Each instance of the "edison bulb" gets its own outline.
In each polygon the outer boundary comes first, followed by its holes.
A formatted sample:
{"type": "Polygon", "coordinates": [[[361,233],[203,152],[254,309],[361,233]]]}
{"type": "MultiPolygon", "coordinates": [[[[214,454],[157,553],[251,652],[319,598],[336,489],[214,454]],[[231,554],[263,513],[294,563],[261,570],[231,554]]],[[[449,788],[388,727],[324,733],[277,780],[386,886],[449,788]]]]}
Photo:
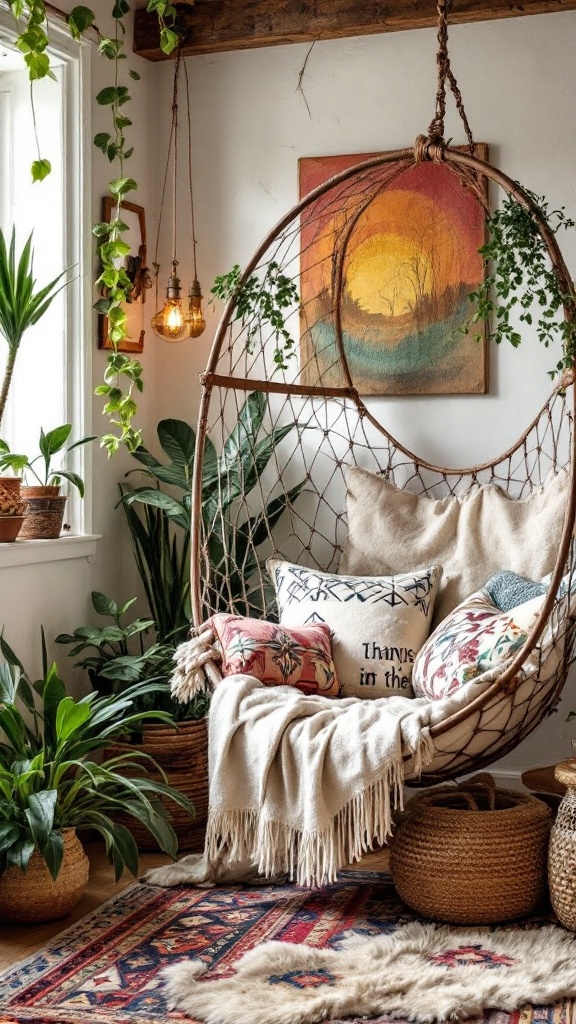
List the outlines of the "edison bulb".
{"type": "Polygon", "coordinates": [[[169,279],[165,305],[151,320],[151,327],[157,336],[169,342],[177,342],[188,339],[191,334],[191,322],[189,313],[184,307],[180,294],[181,290],[179,278],[175,275],[175,264],[172,275],[169,279]]]}
{"type": "Polygon", "coordinates": [[[199,281],[195,278],[191,286],[189,297],[189,308],[188,313],[190,325],[190,337],[198,337],[204,332],[206,325],[202,308],[202,297],[199,281]]]}

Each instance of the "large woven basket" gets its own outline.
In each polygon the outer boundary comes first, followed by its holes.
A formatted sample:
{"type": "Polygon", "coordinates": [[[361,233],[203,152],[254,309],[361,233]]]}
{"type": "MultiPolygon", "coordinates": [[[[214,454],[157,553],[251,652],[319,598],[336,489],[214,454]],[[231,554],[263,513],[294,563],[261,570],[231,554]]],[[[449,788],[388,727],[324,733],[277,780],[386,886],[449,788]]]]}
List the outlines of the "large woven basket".
{"type": "MultiPolygon", "coordinates": [[[[151,724],[144,727],[140,743],[118,743],[107,749],[106,756],[114,757],[127,750],[140,751],[151,756],[165,772],[170,786],[187,796],[194,804],[196,815],[192,818],[172,800],[162,799],[178,841],[179,851],[203,851],[208,811],[208,751],[207,718],[201,720],[179,723],[177,730],[168,726],[151,724]]],[[[151,833],[135,819],[126,817],[121,820],[133,835],[139,849],[143,851],[158,851],[158,847],[151,833]]],[[[149,776],[160,779],[160,774],[148,767],[149,776]]]]}
{"type": "Polygon", "coordinates": [[[8,868],[0,877],[0,921],[20,923],[37,923],[57,920],[70,914],[80,899],[88,882],[89,872],[89,861],[74,829],[65,829],[63,833],[64,853],[61,867],[56,882],[52,879],[42,856],[35,849],[25,874],[18,867],[8,868]]]}
{"type": "Polygon", "coordinates": [[[552,812],[543,802],[529,795],[509,790],[494,788],[493,784],[483,781],[456,788],[441,787],[409,802],[405,817],[399,824],[391,849],[391,870],[398,893],[407,905],[424,916],[451,923],[470,924],[494,923],[514,919],[535,911],[544,893],[547,850],[552,812]]]}
{"type": "Polygon", "coordinates": [[[548,867],[550,894],[553,908],[563,926],[576,932],[576,759],[571,759],[556,766],[555,773],[556,780],[567,788],[560,805],[550,838],[548,867]]]}

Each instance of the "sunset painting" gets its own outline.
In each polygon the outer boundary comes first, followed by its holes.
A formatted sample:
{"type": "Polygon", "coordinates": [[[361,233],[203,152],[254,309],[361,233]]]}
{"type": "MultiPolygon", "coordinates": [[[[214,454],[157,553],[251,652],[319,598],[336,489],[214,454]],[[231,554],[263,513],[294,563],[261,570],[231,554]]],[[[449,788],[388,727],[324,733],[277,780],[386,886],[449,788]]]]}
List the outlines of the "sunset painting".
{"type": "MultiPolygon", "coordinates": [[[[477,249],[484,243],[484,213],[478,200],[445,165],[428,163],[409,165],[384,190],[375,190],[371,200],[368,188],[360,203],[349,184],[340,187],[341,197],[332,192],[318,200],[301,227],[301,351],[302,383],[314,383],[320,373],[324,384],[343,385],[335,334],[334,252],[346,237],[340,309],[344,349],[354,385],[362,395],[399,395],[454,393],[486,393],[486,343],[473,337],[481,330],[476,325],[468,335],[460,329],[474,311],[468,297],[482,281],[483,263],[477,249]]],[[[300,163],[300,193],[302,197],[331,176],[370,157],[366,155],[301,159],[300,163]]],[[[486,160],[487,146],[478,146],[478,155],[486,160]]]]}

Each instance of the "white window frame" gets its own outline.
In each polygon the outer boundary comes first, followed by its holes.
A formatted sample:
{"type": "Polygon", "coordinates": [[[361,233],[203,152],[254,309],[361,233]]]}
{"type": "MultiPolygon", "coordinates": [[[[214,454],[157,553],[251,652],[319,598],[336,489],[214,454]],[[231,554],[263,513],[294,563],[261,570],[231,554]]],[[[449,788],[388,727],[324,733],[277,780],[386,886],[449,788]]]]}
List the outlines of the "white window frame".
{"type": "MultiPolygon", "coordinates": [[[[92,434],[92,362],[93,304],[92,289],[92,149],[91,126],[91,42],[73,40],[66,25],[54,19],[49,26],[50,45],[48,53],[64,63],[63,87],[64,163],[64,194],[70,198],[70,208],[65,227],[65,266],[75,266],[74,279],[66,291],[66,360],[64,388],[67,416],[74,426],[74,438],[92,434]]],[[[91,444],[72,451],[70,467],[86,481],[86,498],[76,501],[70,496],[68,518],[72,520],[72,535],[51,541],[22,541],[0,546],[0,567],[54,560],[85,557],[95,552],[97,535],[92,534],[92,463],[91,444]]],[[[14,21],[8,11],[0,10],[0,44],[13,45],[15,37],[14,21]]]]}

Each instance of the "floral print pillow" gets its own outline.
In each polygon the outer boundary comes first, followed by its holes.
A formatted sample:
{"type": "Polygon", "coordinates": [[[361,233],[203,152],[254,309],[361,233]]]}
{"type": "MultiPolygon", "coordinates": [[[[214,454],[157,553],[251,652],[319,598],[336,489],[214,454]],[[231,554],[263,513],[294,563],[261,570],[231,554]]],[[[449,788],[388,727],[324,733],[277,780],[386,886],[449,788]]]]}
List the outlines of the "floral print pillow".
{"type": "Polygon", "coordinates": [[[325,623],[319,623],[290,628],[264,620],[258,620],[231,614],[217,613],[205,625],[212,630],[222,657],[221,671],[224,676],[240,673],[245,673],[254,676],[267,685],[286,685],[295,687],[307,694],[319,694],[330,697],[338,697],[340,688],[331,653],[331,630],[325,623]]]}
{"type": "Polygon", "coordinates": [[[437,700],[449,696],[466,684],[511,658],[522,648],[541,610],[546,595],[540,595],[504,613],[495,605],[484,590],[480,590],[464,601],[440,623],[416,656],[413,671],[413,687],[416,696],[437,700]]]}

